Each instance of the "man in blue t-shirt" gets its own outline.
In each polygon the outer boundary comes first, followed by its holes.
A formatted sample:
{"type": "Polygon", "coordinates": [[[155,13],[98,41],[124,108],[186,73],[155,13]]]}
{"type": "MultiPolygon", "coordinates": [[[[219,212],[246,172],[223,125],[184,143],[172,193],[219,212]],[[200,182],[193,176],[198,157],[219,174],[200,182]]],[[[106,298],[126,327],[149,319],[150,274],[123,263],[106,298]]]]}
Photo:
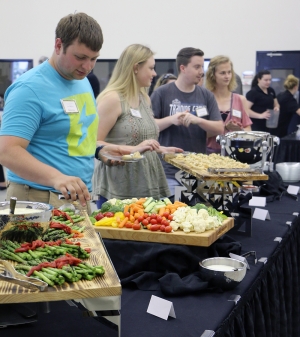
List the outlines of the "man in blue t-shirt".
{"type": "MultiPolygon", "coordinates": [[[[57,25],[54,51],[50,59],[20,76],[7,90],[4,97],[5,103],[0,134],[0,163],[8,168],[7,175],[8,181],[7,200],[12,196],[24,201],[33,201],[49,203],[56,207],[64,202],[58,198],[61,193],[65,199],[79,200],[82,206],[87,206],[88,212],[91,188],[91,179],[93,174],[95,151],[98,155],[101,148],[96,149],[98,122],[98,117],[94,95],[90,83],[86,77],[93,69],[103,42],[102,32],[98,23],[91,17],[84,13],[75,13],[62,18],[57,25]]],[[[125,154],[131,152],[121,146],[115,146],[106,146],[106,150],[114,154],[125,154]]]]}
{"type": "MultiPolygon", "coordinates": [[[[178,73],[178,77],[176,81],[160,87],[152,93],[151,99],[154,115],[160,130],[159,141],[160,145],[165,146],[175,146],[191,152],[202,153],[206,153],[206,143],[207,135],[214,136],[222,133],[224,128],[221,115],[217,104],[213,94],[206,89],[197,85],[203,76],[204,54],[200,49],[190,48],[182,48],[177,55],[176,61],[178,73]]],[[[175,178],[175,173],[179,170],[171,164],[163,162],[163,164],[171,193],[174,194],[174,187],[180,184],[175,178]]]]}

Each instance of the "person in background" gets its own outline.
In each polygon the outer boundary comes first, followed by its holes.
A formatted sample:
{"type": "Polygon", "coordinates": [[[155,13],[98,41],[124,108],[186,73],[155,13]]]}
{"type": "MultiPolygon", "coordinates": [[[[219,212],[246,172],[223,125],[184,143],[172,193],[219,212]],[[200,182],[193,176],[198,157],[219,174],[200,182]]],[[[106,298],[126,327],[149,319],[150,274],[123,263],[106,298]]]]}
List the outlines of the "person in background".
{"type": "MultiPolygon", "coordinates": [[[[125,144],[131,147],[131,153],[137,152],[140,146],[150,146],[150,151],[144,152],[144,158],[136,162],[119,165],[111,165],[103,154],[102,159],[96,165],[93,180],[93,194],[99,196],[98,207],[106,200],[112,198],[124,199],[136,197],[151,197],[159,199],[170,195],[164,171],[157,153],[170,152],[182,152],[180,148],[173,147],[167,148],[160,145],[158,140],[159,129],[154,119],[149,97],[146,90],[151,84],[153,78],[156,74],[153,53],[148,47],[138,44],[134,44],[127,47],[122,53],[115,66],[108,84],[97,98],[97,107],[99,115],[98,142],[105,147],[110,144],[125,144]]],[[[117,159],[111,164],[119,164],[117,159]]]]}
{"type": "Polygon", "coordinates": [[[95,99],[96,99],[100,92],[100,82],[97,77],[92,70],[87,76],[87,78],[89,81],[91,85],[94,95],[95,99]]]}
{"type": "MultiPolygon", "coordinates": [[[[236,86],[236,80],[232,62],[227,56],[220,55],[211,59],[206,74],[206,88],[213,93],[218,105],[224,124],[222,134],[232,131],[241,131],[243,130],[250,131],[252,122],[245,110],[246,100],[243,96],[232,92],[236,86]]],[[[216,142],[216,137],[208,137],[207,144],[207,153],[221,153],[221,146],[216,142]]]]}
{"type": "MultiPolygon", "coordinates": [[[[164,146],[168,146],[172,145],[180,147],[187,151],[199,153],[206,153],[206,143],[207,131],[213,135],[217,135],[223,132],[223,122],[215,99],[212,93],[206,89],[197,85],[203,76],[204,70],[204,53],[199,49],[188,47],[180,50],[177,56],[176,61],[178,73],[178,77],[176,81],[172,83],[164,85],[155,90],[151,96],[152,105],[155,118],[160,130],[159,139],[160,144],[164,146]]],[[[175,175],[178,169],[170,164],[163,162],[163,164],[168,181],[169,187],[173,196],[176,188],[180,183],[175,179],[175,175]]]]}
{"type": "Polygon", "coordinates": [[[271,133],[281,138],[292,132],[288,132],[289,125],[291,125],[294,131],[297,129],[296,124],[293,120],[293,117],[299,118],[300,113],[300,109],[298,104],[294,96],[297,91],[298,91],[299,87],[299,79],[293,75],[288,75],[284,83],[284,87],[286,90],[282,92],[277,95],[277,99],[280,106],[280,111],[278,123],[278,127],[271,133]]]}
{"type": "Polygon", "coordinates": [[[170,83],[176,81],[177,77],[173,74],[171,73],[168,73],[161,75],[157,81],[154,87],[154,91],[155,90],[162,85],[170,83]]]}
{"type": "Polygon", "coordinates": [[[253,78],[251,86],[251,90],[247,92],[246,97],[248,101],[248,109],[249,115],[253,123],[252,130],[256,131],[269,132],[269,130],[266,125],[266,120],[270,118],[270,110],[279,111],[279,106],[274,89],[270,87],[271,81],[271,74],[268,70],[264,70],[257,73],[255,77],[253,78]]]}
{"type": "Polygon", "coordinates": [[[39,64],[41,64],[47,60],[48,60],[48,57],[46,56],[41,56],[39,59],[39,64]]]}
{"type": "MultiPolygon", "coordinates": [[[[0,134],[0,163],[8,169],[7,173],[8,183],[6,200],[13,196],[24,201],[34,201],[48,203],[57,208],[66,201],[59,199],[59,194],[63,195],[65,199],[78,200],[89,211],[90,192],[92,187],[91,182],[94,166],[94,157],[101,152],[101,147],[96,151],[96,136],[98,125],[98,118],[95,101],[91,87],[86,77],[93,68],[103,43],[102,30],[96,20],[84,13],[78,13],[64,16],[56,26],[54,51],[49,60],[30,70],[18,78],[7,90],[5,94],[5,103],[0,134]]],[[[114,154],[129,153],[127,149],[113,146],[106,149],[114,154]]]]}
{"type": "Polygon", "coordinates": [[[234,73],[236,82],[236,86],[234,90],[232,91],[235,93],[240,94],[238,95],[243,95],[243,87],[242,82],[240,76],[236,73],[234,73]]]}

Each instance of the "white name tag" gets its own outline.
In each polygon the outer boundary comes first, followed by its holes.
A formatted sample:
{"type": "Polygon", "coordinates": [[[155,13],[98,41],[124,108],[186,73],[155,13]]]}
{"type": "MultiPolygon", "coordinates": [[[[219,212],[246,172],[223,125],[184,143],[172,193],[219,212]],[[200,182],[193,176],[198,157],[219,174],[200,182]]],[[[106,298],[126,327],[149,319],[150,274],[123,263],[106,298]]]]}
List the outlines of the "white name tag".
{"type": "Polygon", "coordinates": [[[242,115],[241,111],[233,109],[232,111],[232,115],[236,117],[241,118],[242,116],[242,115]]]}
{"type": "Polygon", "coordinates": [[[79,109],[78,108],[75,100],[61,100],[61,102],[63,109],[66,114],[72,114],[79,113],[79,109]]]}
{"type": "Polygon", "coordinates": [[[203,117],[208,115],[208,113],[206,107],[203,107],[196,109],[196,113],[198,117],[203,117]]]}
{"type": "Polygon", "coordinates": [[[135,117],[142,118],[142,117],[139,111],[134,109],[130,109],[131,113],[131,115],[135,117]]]}

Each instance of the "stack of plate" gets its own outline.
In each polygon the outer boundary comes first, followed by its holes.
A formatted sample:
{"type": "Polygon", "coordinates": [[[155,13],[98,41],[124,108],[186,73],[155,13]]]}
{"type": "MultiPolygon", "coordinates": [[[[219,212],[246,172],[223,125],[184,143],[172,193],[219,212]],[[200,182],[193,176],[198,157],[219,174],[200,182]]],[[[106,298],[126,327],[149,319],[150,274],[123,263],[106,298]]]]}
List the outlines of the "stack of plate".
{"type": "Polygon", "coordinates": [[[285,182],[292,183],[300,181],[300,163],[296,162],[282,162],[284,163],[280,163],[276,164],[276,170],[280,175],[281,176],[283,181],[285,182]]]}

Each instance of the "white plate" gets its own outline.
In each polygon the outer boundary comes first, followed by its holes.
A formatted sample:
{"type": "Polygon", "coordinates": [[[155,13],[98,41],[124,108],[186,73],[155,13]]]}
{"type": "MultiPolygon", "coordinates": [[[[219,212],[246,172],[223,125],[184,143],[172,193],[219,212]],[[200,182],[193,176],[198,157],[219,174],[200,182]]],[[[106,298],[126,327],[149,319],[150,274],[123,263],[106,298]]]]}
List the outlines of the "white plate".
{"type": "MultiPolygon", "coordinates": [[[[123,159],[123,156],[116,156],[110,155],[110,154],[103,151],[102,153],[101,151],[101,156],[102,156],[108,159],[116,161],[129,163],[136,162],[140,161],[140,160],[144,159],[144,156],[142,155],[138,158],[133,158],[133,157],[130,159],[123,159]]],[[[133,156],[133,154],[130,155],[133,156]]]]}

